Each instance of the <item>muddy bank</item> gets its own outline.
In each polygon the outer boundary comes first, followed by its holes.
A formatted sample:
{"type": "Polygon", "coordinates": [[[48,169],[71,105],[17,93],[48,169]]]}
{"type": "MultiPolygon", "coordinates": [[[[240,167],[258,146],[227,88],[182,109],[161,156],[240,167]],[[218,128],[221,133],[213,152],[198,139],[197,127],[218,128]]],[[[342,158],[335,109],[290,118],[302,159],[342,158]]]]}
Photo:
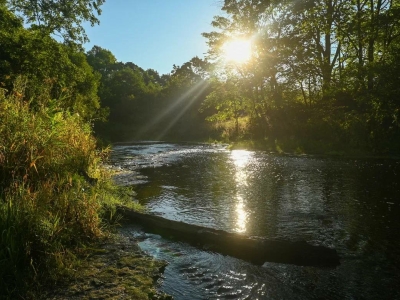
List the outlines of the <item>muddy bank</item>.
{"type": "Polygon", "coordinates": [[[153,259],[140,250],[135,239],[127,236],[122,229],[119,233],[114,235],[104,243],[98,245],[89,251],[91,253],[85,258],[81,259],[80,264],[73,269],[63,282],[58,282],[53,286],[48,288],[41,298],[49,300],[108,299],[154,299],[165,300],[173,298],[156,290],[157,282],[162,279],[162,274],[166,265],[165,262],[153,259]]]}
{"type": "Polygon", "coordinates": [[[222,254],[228,255],[248,261],[255,264],[261,265],[267,262],[273,262],[291,264],[303,266],[335,267],[341,264],[336,250],[321,246],[314,246],[302,241],[296,242],[255,238],[228,232],[166,219],[158,216],[137,212],[125,207],[120,207],[119,212],[124,216],[126,220],[140,224],[148,231],[159,234],[167,238],[184,241],[200,248],[218,252],[222,254]]]}

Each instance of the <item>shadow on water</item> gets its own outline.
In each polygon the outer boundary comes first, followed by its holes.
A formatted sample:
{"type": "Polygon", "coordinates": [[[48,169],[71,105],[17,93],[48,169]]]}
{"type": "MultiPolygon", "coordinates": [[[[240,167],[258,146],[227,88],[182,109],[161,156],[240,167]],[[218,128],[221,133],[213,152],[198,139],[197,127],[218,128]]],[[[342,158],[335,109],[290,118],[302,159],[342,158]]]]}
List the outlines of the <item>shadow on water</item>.
{"type": "Polygon", "coordinates": [[[296,241],[304,240],[312,244],[336,248],[343,259],[340,266],[332,270],[267,263],[262,267],[256,267],[239,260],[209,252],[197,250],[187,245],[167,241],[155,235],[149,235],[140,245],[148,252],[169,261],[162,289],[180,299],[366,299],[400,299],[399,285],[400,281],[400,198],[400,161],[342,159],[288,156],[274,156],[266,153],[238,150],[228,151],[221,147],[204,145],[152,144],[135,145],[121,145],[114,148],[113,163],[123,168],[138,171],[145,179],[136,183],[137,200],[144,204],[153,212],[174,220],[252,235],[296,241]]]}

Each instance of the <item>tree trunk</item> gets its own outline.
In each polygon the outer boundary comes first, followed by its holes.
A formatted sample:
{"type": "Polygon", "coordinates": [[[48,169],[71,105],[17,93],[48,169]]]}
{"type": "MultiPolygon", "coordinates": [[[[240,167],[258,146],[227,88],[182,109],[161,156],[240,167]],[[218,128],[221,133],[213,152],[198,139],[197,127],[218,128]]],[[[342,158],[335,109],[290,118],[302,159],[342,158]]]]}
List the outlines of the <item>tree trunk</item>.
{"type": "Polygon", "coordinates": [[[231,256],[248,261],[255,264],[261,265],[268,261],[273,262],[292,264],[304,266],[335,267],[340,264],[338,255],[336,250],[320,246],[313,246],[303,241],[294,242],[278,240],[269,240],[260,238],[248,237],[243,235],[185,223],[166,219],[158,216],[147,214],[137,212],[125,207],[120,207],[119,211],[124,216],[126,220],[140,224],[148,231],[162,235],[167,238],[185,241],[197,247],[219,252],[223,254],[231,256]]]}

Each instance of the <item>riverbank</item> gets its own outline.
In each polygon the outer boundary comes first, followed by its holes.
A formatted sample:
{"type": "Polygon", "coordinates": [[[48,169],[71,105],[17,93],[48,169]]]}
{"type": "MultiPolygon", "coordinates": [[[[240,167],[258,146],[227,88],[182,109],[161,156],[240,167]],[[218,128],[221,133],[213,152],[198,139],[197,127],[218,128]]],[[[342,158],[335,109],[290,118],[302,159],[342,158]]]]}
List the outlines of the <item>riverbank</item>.
{"type": "MultiPolygon", "coordinates": [[[[103,166],[109,151],[98,147],[96,139],[92,135],[91,124],[82,119],[78,114],[63,113],[62,108],[55,105],[50,108],[44,106],[39,108],[32,107],[29,102],[23,102],[15,93],[7,94],[0,88],[0,119],[4,121],[0,127],[0,299],[39,299],[46,296],[42,289],[49,287],[53,291],[53,283],[77,282],[69,287],[71,293],[65,299],[92,297],[112,299],[114,294],[133,295],[127,298],[150,299],[157,294],[153,286],[153,276],[161,266],[142,255],[134,256],[125,255],[121,249],[109,245],[110,241],[100,246],[99,241],[104,241],[119,221],[115,206],[124,204],[133,207],[131,190],[117,186],[111,180],[112,173],[103,166]],[[117,278],[128,278],[121,281],[113,281],[114,288],[106,284],[117,278]],[[102,288],[106,289],[105,296],[95,296],[102,288]],[[96,280],[104,277],[104,284],[96,280]],[[136,276],[137,270],[142,270],[136,276]]],[[[14,91],[22,91],[25,83],[20,81],[21,88],[14,91]]]]}
{"type": "Polygon", "coordinates": [[[156,290],[157,282],[161,281],[166,262],[154,259],[145,254],[139,247],[136,240],[128,235],[122,228],[102,242],[95,245],[85,253],[83,253],[78,265],[74,266],[63,280],[47,286],[40,299],[52,300],[95,299],[153,299],[162,300],[173,299],[172,297],[156,290]]]}

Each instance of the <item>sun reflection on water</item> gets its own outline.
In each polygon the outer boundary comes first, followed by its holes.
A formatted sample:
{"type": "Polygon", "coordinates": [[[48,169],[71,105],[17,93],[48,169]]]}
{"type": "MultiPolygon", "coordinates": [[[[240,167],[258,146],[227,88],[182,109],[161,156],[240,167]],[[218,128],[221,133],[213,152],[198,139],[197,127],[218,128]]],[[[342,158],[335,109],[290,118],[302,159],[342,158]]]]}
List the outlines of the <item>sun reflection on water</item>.
{"type": "Polygon", "coordinates": [[[234,163],[236,167],[241,168],[245,167],[248,163],[252,155],[252,152],[245,150],[232,150],[230,156],[234,163]]]}
{"type": "Polygon", "coordinates": [[[246,232],[246,227],[248,220],[248,213],[245,204],[245,199],[243,199],[244,190],[247,185],[247,176],[248,178],[246,167],[248,164],[252,155],[252,152],[244,150],[232,150],[230,156],[232,160],[235,167],[236,194],[236,207],[235,211],[236,215],[236,222],[235,231],[242,233],[246,232]]]}
{"type": "Polygon", "coordinates": [[[244,233],[246,231],[246,227],[248,214],[245,207],[243,199],[241,196],[237,196],[236,211],[237,218],[235,230],[240,233],[244,233]]]}

